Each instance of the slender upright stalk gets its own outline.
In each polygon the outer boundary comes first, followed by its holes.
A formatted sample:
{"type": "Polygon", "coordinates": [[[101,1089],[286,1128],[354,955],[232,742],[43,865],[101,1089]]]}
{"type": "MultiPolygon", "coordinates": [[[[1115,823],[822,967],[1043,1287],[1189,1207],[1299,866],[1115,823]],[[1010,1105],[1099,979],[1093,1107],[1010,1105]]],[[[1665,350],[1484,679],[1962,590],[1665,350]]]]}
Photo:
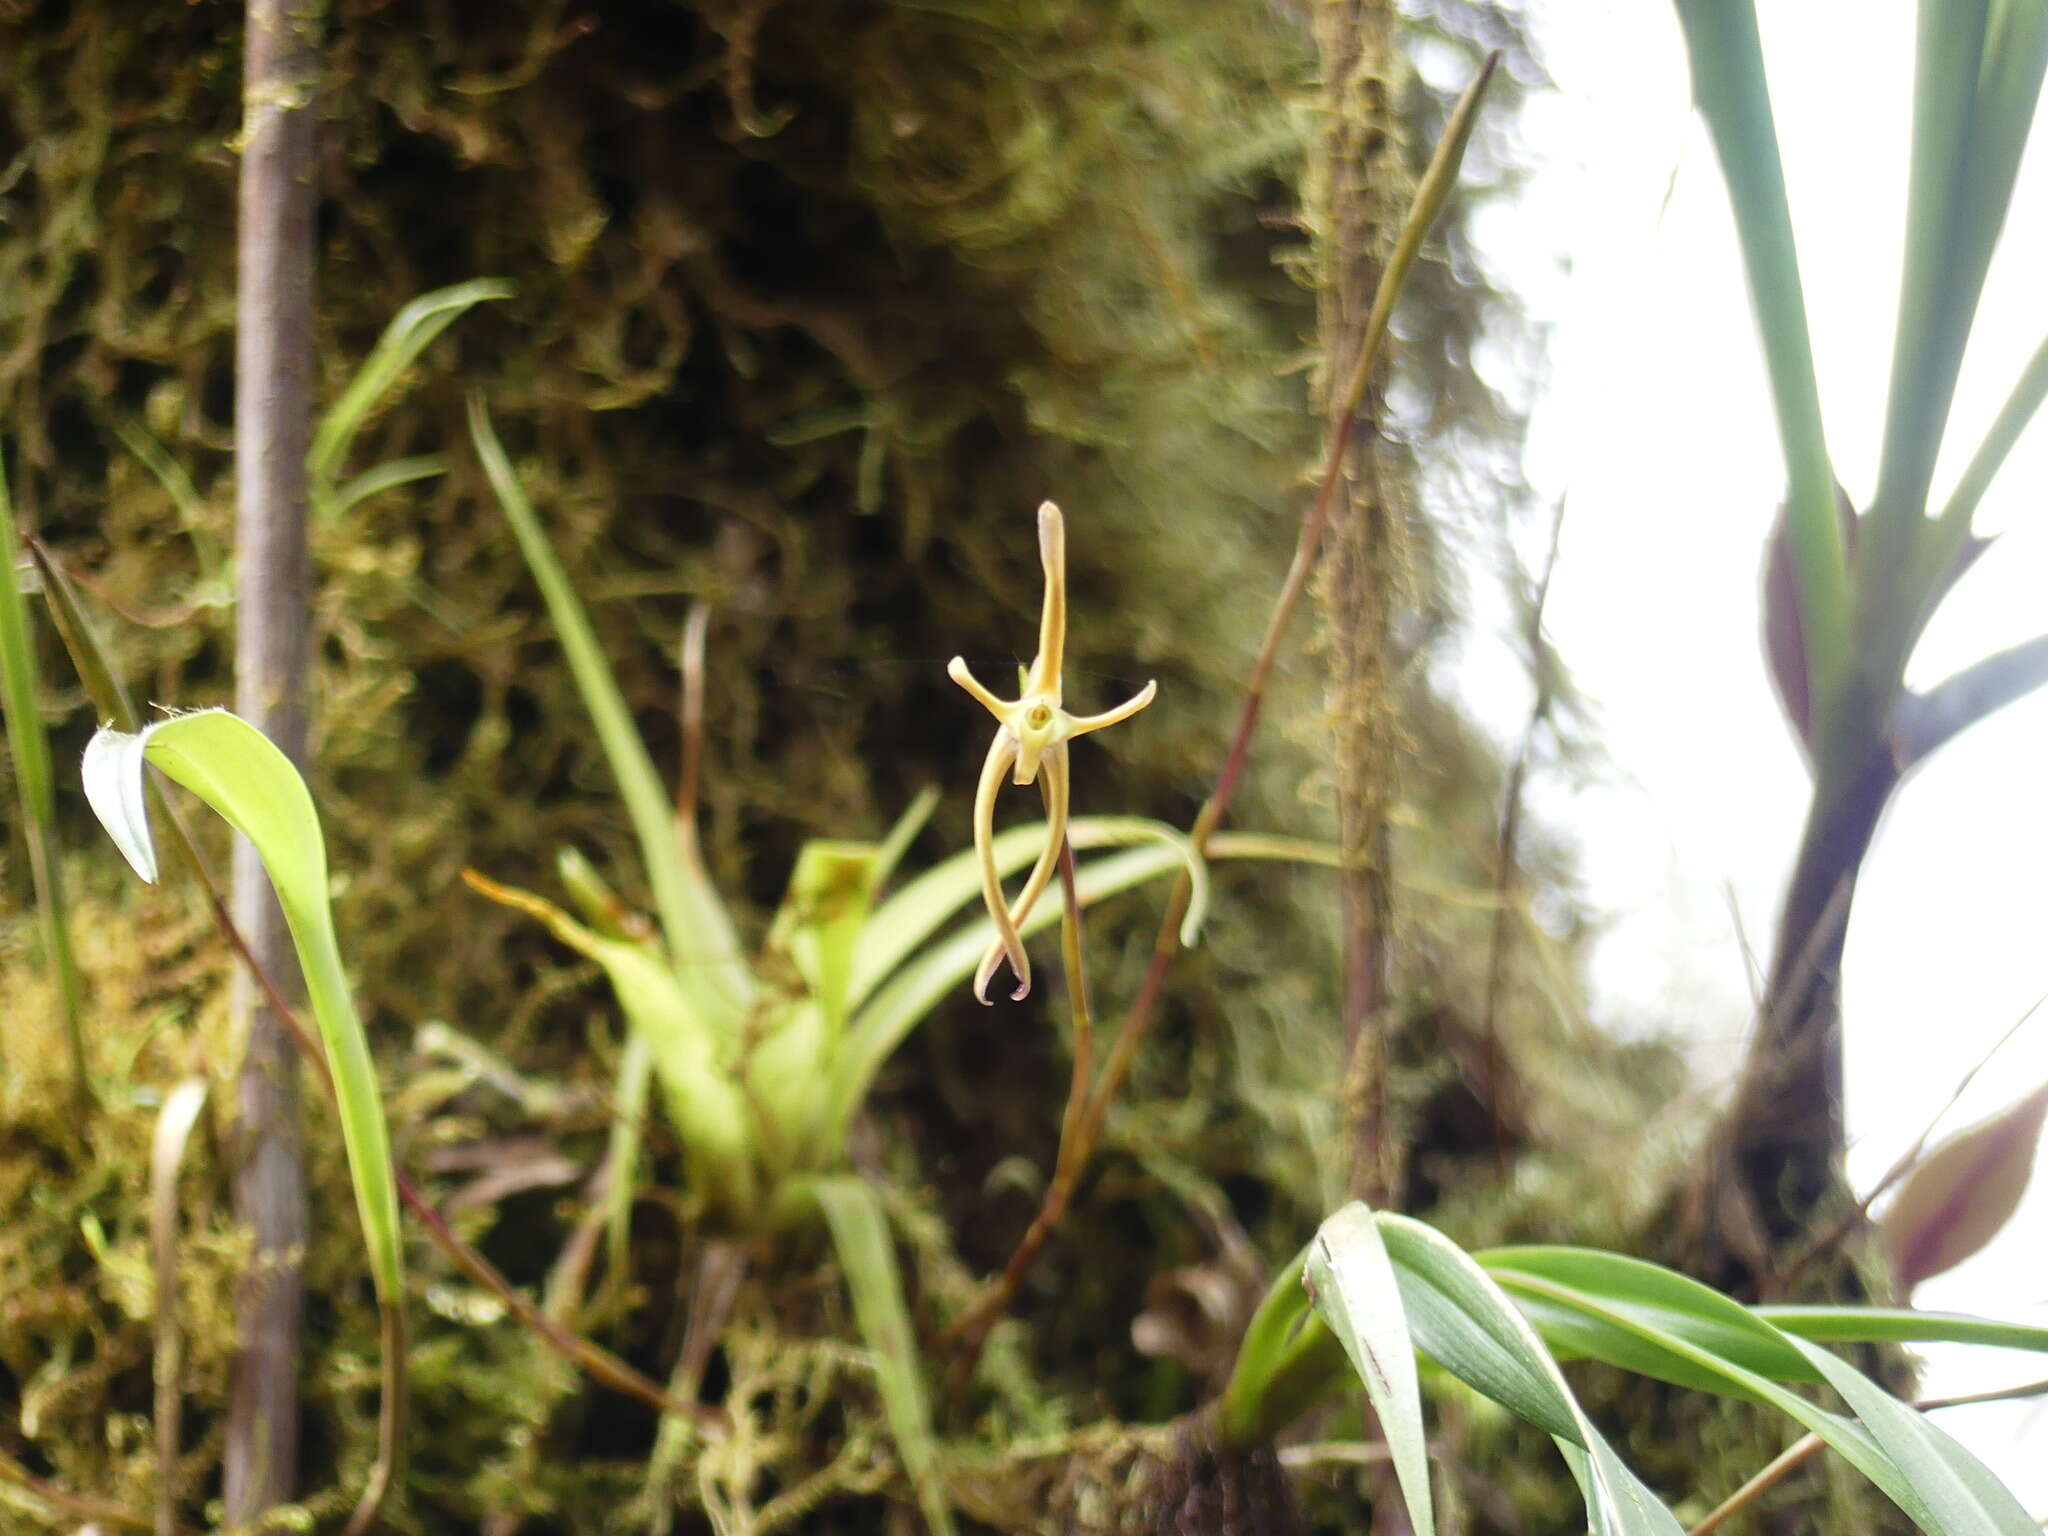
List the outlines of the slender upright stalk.
{"type": "Polygon", "coordinates": [[[1399,143],[1392,75],[1396,62],[1393,6],[1384,0],[1322,0],[1313,14],[1322,85],[1322,123],[1308,196],[1311,222],[1321,249],[1319,328],[1329,368],[1323,402],[1334,423],[1345,412],[1362,419],[1347,435],[1320,594],[1330,631],[1330,702],[1342,854],[1342,1014],[1347,1056],[1344,1103],[1353,1193],[1382,1209],[1391,1206],[1400,1182],[1401,1144],[1388,1115],[1386,1084],[1391,907],[1387,830],[1397,765],[1395,621],[1410,586],[1403,518],[1385,491],[1375,420],[1385,354],[1370,367],[1362,396],[1346,390],[1338,362],[1362,357],[1370,312],[1405,207],[1406,190],[1394,146],[1399,143]]]}
{"type": "MultiPolygon", "coordinates": [[[[315,98],[321,0],[248,0],[246,11],[243,153],[240,181],[236,425],[238,480],[237,710],[296,761],[306,754],[310,574],[306,537],[307,457],[311,433],[315,98]]],[[[284,1023],[238,974],[234,1007],[247,1032],[246,1054],[237,1085],[240,1131],[234,1198],[237,1215],[253,1231],[254,1247],[236,1296],[240,1349],[234,1368],[224,1474],[228,1523],[243,1524],[291,1495],[296,1479],[299,1418],[297,1382],[303,1306],[300,1266],[308,1233],[297,1088],[298,1055],[284,1023]]],[[[232,907],[262,967],[281,978],[298,975],[292,945],[259,858],[245,840],[236,840],[232,907]]]]}

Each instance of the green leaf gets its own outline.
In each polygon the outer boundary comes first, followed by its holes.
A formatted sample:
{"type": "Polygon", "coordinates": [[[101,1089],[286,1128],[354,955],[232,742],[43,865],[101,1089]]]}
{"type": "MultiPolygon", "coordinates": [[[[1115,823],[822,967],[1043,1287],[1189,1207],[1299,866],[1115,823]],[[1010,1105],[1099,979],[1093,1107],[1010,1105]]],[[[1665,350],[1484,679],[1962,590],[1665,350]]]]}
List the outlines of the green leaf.
{"type": "Polygon", "coordinates": [[[2031,357],[1942,511],[1941,520],[1952,539],[1966,535],[1976,510],[2000,470],[2048,396],[2048,341],[2044,341],[2031,357]]]}
{"type": "Polygon", "coordinates": [[[314,804],[295,766],[262,732],[227,711],[212,710],[165,719],[134,735],[104,728],[88,743],[83,771],[87,800],[141,878],[154,884],[158,871],[147,811],[145,763],[197,795],[253,844],[270,877],[296,947],[337,1095],[344,1139],[369,1265],[381,1301],[388,1310],[402,1308],[404,1293],[398,1210],[387,1130],[373,1060],[347,981],[328,901],[328,869],[322,832],[314,804]]]}
{"type": "Polygon", "coordinates": [[[841,1031],[847,1013],[856,946],[868,925],[874,894],[880,882],[881,850],[873,844],[815,838],[802,846],[782,902],[763,942],[764,968],[782,962],[792,967],[818,1005],[828,1035],[820,1047],[829,1050],[841,1031]]]}
{"type": "Polygon", "coordinates": [[[874,1360],[883,1406],[901,1458],[932,1536],[950,1536],[954,1529],[951,1505],[937,1472],[937,1450],[920,1370],[920,1356],[903,1297],[901,1277],[881,1204],[874,1190],[855,1176],[836,1176],[807,1180],[805,1186],[827,1221],[854,1304],[856,1319],[874,1360]]]}
{"type": "Polygon", "coordinates": [[[446,454],[429,454],[389,461],[364,472],[333,491],[323,511],[327,515],[338,515],[349,510],[362,501],[397,486],[443,475],[450,469],[452,461],[446,454]]]}
{"type": "Polygon", "coordinates": [[[661,1083],[679,1140],[683,1143],[691,1185],[722,1220],[744,1228],[760,1209],[762,1198],[755,1117],[740,1086],[736,1068],[742,1045],[739,1020],[702,1009],[699,996],[651,945],[601,935],[545,899],[465,871],[465,880],[483,895],[539,920],[560,941],[598,963],[604,970],[630,1028],[647,1041],[653,1073],[661,1083]]]}
{"type": "Polygon", "coordinates": [[[1244,1333],[1220,1405],[1219,1428],[1227,1444],[1242,1450],[1271,1442],[1294,1420],[1322,1402],[1349,1379],[1353,1368],[1341,1344],[1315,1313],[1303,1280],[1310,1247],[1306,1245],[1277,1275],[1244,1333]]]}
{"type": "Polygon", "coordinates": [[[1303,1279],[1317,1311],[1344,1348],[1363,1383],[1383,1432],[1416,1536],[1434,1536],[1426,1436],[1415,1359],[1398,1282],[1371,1209],[1356,1200],[1325,1220],[1310,1248],[1303,1279]]]}
{"type": "Polygon", "coordinates": [[[0,708],[3,712],[36,892],[46,958],[56,978],[66,1032],[74,1090],[82,1100],[91,1098],[84,1031],[84,994],[71,939],[55,823],[55,784],[48,740],[41,714],[35,648],[20,584],[20,559],[4,463],[0,463],[0,708]]]}
{"type": "Polygon", "coordinates": [[[307,460],[313,499],[320,515],[332,515],[362,497],[337,495],[334,484],[351,445],[377,405],[432,342],[461,315],[477,303],[509,299],[515,290],[503,280],[479,279],[429,292],[407,303],[392,320],[339,399],[317,423],[307,460]]]}
{"type": "Polygon", "coordinates": [[[1941,1530],[1956,1535],[1990,1531],[2001,1536],[2039,1536],[2040,1528],[2012,1494],[1976,1458],[1917,1411],[1893,1397],[1852,1367],[1816,1345],[1801,1345],[1804,1352],[1856,1414],[1920,1498],[1941,1530]]]}
{"type": "Polygon", "coordinates": [[[1825,438],[1801,279],[1753,0],[1675,0],[1691,63],[1695,99],[1710,130],[1729,191],[1765,358],[1788,478],[1787,528],[1792,543],[1815,718],[1825,725],[1832,691],[1849,664],[1850,608],[1847,560],[1836,515],[1834,479],[1825,438]]]}
{"type": "MultiPolygon", "coordinates": [[[[1740,1303],[1673,1270],[1638,1259],[1599,1250],[1560,1246],[1532,1246],[1491,1249],[1476,1256],[1481,1264],[1514,1293],[1516,1276],[1536,1277],[1628,1308],[1632,1315],[1660,1331],[1676,1333],[1695,1346],[1774,1381],[1820,1381],[1796,1345],[1740,1303]]],[[[1719,1375],[1709,1372],[1705,1381],[1682,1355],[1672,1362],[1688,1374],[1668,1375],[1647,1365],[1615,1361],[1629,1369],[1709,1390],[1721,1390],[1719,1375]]],[[[1630,1335],[1646,1353],[1657,1353],[1656,1346],[1637,1335],[1630,1335]]]]}
{"type": "Polygon", "coordinates": [[[214,606],[229,606],[232,601],[232,582],[224,552],[207,525],[204,501],[182,464],[139,420],[117,416],[112,423],[115,436],[157,481],[177,510],[180,522],[192,543],[199,574],[199,589],[214,606]]]}
{"type": "Polygon", "coordinates": [[[1894,1308],[1812,1305],[1772,1305],[1753,1308],[1756,1315],[1794,1338],[1818,1342],[1869,1343],[1917,1343],[1950,1342],[2029,1350],[2048,1354],[2048,1327],[2009,1323],[1961,1314],[1894,1308]]]}
{"type": "Polygon", "coordinates": [[[1473,1259],[1428,1225],[1390,1213],[1380,1213],[1376,1221],[1400,1282],[1402,1300],[1416,1346],[1469,1386],[1552,1434],[1580,1483],[1595,1536],[1683,1536],[1677,1521],[1615,1454],[1579,1407],[1549,1351],[1499,1285],[1473,1259]]]}
{"type": "Polygon", "coordinates": [[[1889,545],[1899,543],[1923,510],[1983,274],[1971,278],[1960,227],[1989,5],[1987,0],[1920,0],[1911,159],[1902,283],[1873,529],[1889,545]]]}
{"type": "Polygon", "coordinates": [[[1489,1266],[1518,1299],[1535,1298],[1579,1313],[1594,1326],[1576,1331],[1573,1338],[1601,1343],[1610,1337],[1633,1337],[1634,1346],[1610,1351],[1596,1346],[1589,1354],[1632,1370],[1644,1344],[1721,1379],[1721,1391],[1771,1404],[1821,1437],[1934,1536],[2019,1536],[2032,1527],[2011,1523],[2017,1505],[1985,1493],[1980,1484],[1991,1474],[1961,1465],[1962,1452],[1911,1409],[1826,1352],[1788,1337],[1739,1304],[1683,1276],[1619,1256],[1580,1250],[1522,1250],[1535,1260],[1515,1269],[1488,1255],[1489,1266]],[[1824,1379],[1840,1393],[1863,1422],[1859,1424],[1822,1408],[1717,1350],[1722,1347],[1772,1365],[1773,1373],[1795,1380],[1824,1379]],[[1582,1290],[1552,1277],[1562,1272],[1581,1282],[1582,1290]],[[1779,1359],[1788,1350],[1797,1366],[1779,1359]]]}
{"type": "Polygon", "coordinates": [[[624,1286],[630,1273],[630,1229],[650,1096],[652,1052],[647,1033],[629,1029],[613,1085],[612,1118],[608,1138],[609,1184],[606,1193],[605,1224],[610,1286],[624,1286]]]}
{"type": "Polygon", "coordinates": [[[704,870],[678,837],[673,810],[576,591],[548,542],[535,513],[492,428],[481,398],[472,396],[469,408],[471,436],[502,508],[546,602],[566,656],[618,786],[639,844],[672,964],[685,987],[700,994],[699,1006],[737,1019],[753,1003],[756,984],[727,911],[704,870]]]}

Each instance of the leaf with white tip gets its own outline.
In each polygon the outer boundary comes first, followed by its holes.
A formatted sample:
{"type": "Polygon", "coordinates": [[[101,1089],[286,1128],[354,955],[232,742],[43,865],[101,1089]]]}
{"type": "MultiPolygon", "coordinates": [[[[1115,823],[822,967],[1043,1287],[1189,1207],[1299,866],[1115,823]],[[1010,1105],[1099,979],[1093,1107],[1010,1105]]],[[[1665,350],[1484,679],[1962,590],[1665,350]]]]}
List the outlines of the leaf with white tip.
{"type": "Polygon", "coordinates": [[[153,881],[157,871],[145,800],[145,763],[194,793],[251,841],[266,868],[294,942],[334,1082],[348,1160],[372,1276],[385,1307],[403,1305],[403,1278],[398,1211],[387,1128],[374,1066],[347,979],[328,901],[328,868],[321,826],[310,794],[292,761],[257,729],[226,710],[210,710],[164,719],[133,735],[103,728],[87,748],[84,776],[89,802],[137,873],[153,881]]]}
{"type": "Polygon", "coordinates": [[[143,771],[147,732],[131,734],[104,728],[89,741],[83,757],[82,780],[87,799],[100,822],[135,873],[146,883],[156,884],[160,873],[148,817],[146,776],[143,771]]]}
{"type": "Polygon", "coordinates": [[[1371,1210],[1356,1200],[1323,1222],[1310,1249],[1303,1279],[1315,1307],[1347,1353],[1362,1380],[1385,1437],[1415,1536],[1434,1536],[1427,1447],[1416,1362],[1397,1279],[1371,1210]]]}

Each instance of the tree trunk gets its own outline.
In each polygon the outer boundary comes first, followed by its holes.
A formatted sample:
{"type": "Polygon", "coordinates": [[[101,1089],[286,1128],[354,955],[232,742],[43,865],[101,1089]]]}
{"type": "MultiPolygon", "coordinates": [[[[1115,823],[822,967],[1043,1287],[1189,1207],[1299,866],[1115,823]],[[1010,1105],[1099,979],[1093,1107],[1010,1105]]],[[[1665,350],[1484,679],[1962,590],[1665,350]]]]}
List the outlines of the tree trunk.
{"type": "MultiPolygon", "coordinates": [[[[310,575],[305,524],[312,377],[314,103],[320,18],[319,0],[249,0],[246,13],[243,158],[240,180],[236,426],[238,493],[237,710],[297,762],[305,754],[310,575]]],[[[244,975],[236,976],[235,1012],[248,1034],[238,1087],[240,1137],[234,1194],[237,1215],[253,1232],[254,1248],[236,1297],[240,1348],[234,1371],[224,1477],[228,1522],[239,1526],[293,1493],[299,1436],[298,1363],[304,1303],[300,1270],[307,1234],[306,1195],[298,1108],[296,1051],[284,1028],[244,975]]],[[[233,909],[256,957],[295,996],[302,990],[290,939],[260,862],[248,842],[237,838],[233,877],[233,909]]]]}
{"type": "MultiPolygon", "coordinates": [[[[1394,698],[1394,624],[1409,583],[1400,514],[1386,493],[1375,420],[1361,420],[1333,509],[1321,592],[1328,623],[1331,704],[1342,850],[1343,1008],[1348,1060],[1344,1097],[1354,1192],[1378,1207],[1393,1204],[1402,1179],[1402,1149],[1388,1110],[1386,1086],[1391,908],[1387,824],[1397,767],[1398,715],[1394,698]]],[[[1350,375],[1388,250],[1406,206],[1393,108],[1394,12],[1387,0],[1321,0],[1313,18],[1322,78],[1323,121],[1306,205],[1322,252],[1319,315],[1326,401],[1350,375]]],[[[1375,380],[1362,409],[1375,418],[1380,390],[1375,380]]]]}

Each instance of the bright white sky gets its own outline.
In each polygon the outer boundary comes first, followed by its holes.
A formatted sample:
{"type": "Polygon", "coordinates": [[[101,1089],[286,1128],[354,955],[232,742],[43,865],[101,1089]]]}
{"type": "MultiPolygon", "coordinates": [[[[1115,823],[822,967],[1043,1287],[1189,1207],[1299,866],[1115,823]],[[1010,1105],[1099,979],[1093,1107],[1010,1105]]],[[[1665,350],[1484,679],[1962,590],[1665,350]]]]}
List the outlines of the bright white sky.
{"type": "MultiPolygon", "coordinates": [[[[1766,949],[1805,804],[1805,776],[1768,684],[1758,648],[1757,571],[1783,474],[1725,191],[1704,129],[1690,111],[1684,53],[1671,5],[1633,0],[1535,0],[1537,40],[1559,88],[1533,101],[1523,121],[1526,150],[1544,165],[1527,196],[1486,219],[1488,257],[1551,328],[1552,377],[1540,396],[1527,468],[1541,494],[1570,496],[1548,627],[1598,714],[1614,773],[1588,791],[1546,790],[1537,808],[1580,841],[1592,901],[1613,918],[1593,960],[1599,1010],[1609,1022],[1671,1026],[1700,1042],[1704,1068],[1726,1071],[1748,1026],[1747,987],[1730,902],[1758,950],[1766,949]]],[[[1964,1073],[2047,988],[2048,694],[2012,708],[1950,746],[1902,791],[1859,890],[1846,962],[1852,1174],[1867,1187],[1934,1116],[1964,1073]]],[[[1907,0],[1765,0],[1759,5],[1836,471],[1861,506],[1874,476],[1893,337],[1910,126],[1913,7],[1907,0]]],[[[1980,514],[1980,530],[2011,530],[1966,579],[1932,627],[1912,670],[1920,685],[2048,625],[2048,421],[2015,452],[1980,514]]],[[[2048,326],[2048,130],[2028,158],[1964,371],[1943,474],[1952,480],[2048,326]]],[[[1918,1305],[2048,1322],[2048,1175],[1992,1249],[1919,1290],[1918,1305]]],[[[2012,1404],[1946,1413],[1942,1422],[1992,1461],[2036,1514],[2048,1513],[2048,1411],[2012,1404]]],[[[1945,1125],[1968,1124],[2048,1079],[2048,1009],[2002,1051],[1945,1125]]],[[[1948,1349],[1934,1352],[1928,1390],[1959,1393],[2041,1377],[2039,1356],[1948,1349]]],[[[1527,710],[1527,690],[1507,660],[1475,650],[1460,677],[1505,735],[1527,710]]]]}

